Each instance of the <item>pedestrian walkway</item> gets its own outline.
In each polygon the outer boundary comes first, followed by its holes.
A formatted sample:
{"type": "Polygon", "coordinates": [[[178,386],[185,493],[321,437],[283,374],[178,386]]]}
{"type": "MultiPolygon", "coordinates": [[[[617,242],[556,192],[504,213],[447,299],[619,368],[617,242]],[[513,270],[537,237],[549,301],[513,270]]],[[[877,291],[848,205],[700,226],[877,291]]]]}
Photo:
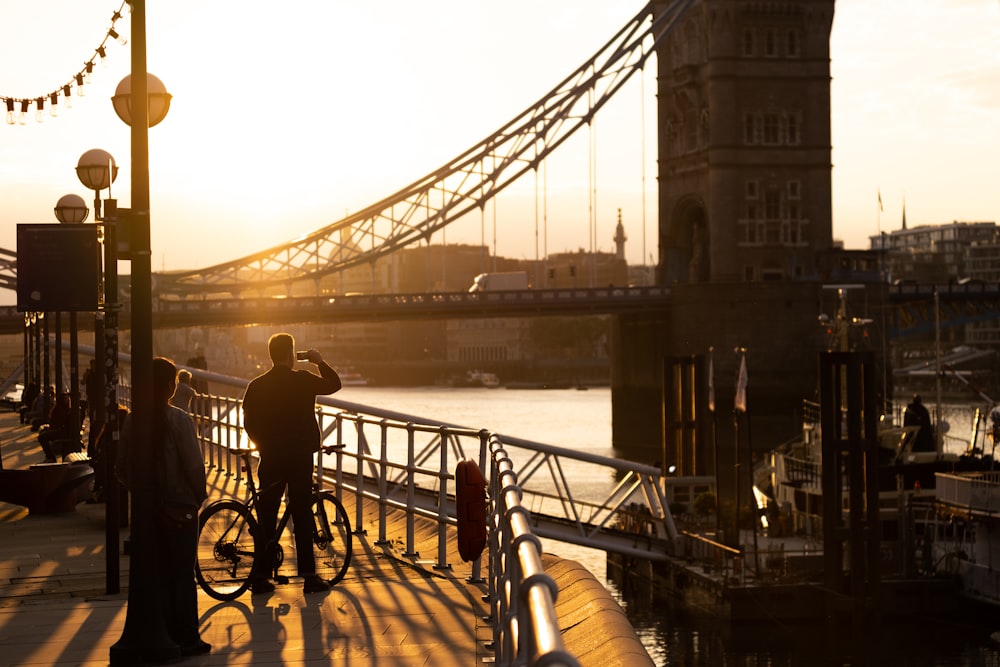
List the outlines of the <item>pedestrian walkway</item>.
{"type": "MultiPolygon", "coordinates": [[[[403,555],[405,521],[391,522],[387,545],[374,545],[375,537],[356,534],[352,564],[344,580],[327,593],[305,595],[297,578],[268,596],[244,596],[227,604],[214,600],[199,589],[202,635],[212,646],[211,654],[181,660],[182,665],[341,665],[382,667],[432,665],[465,667],[491,661],[494,653],[485,646],[492,640],[492,628],[486,621],[485,582],[470,583],[471,564],[461,562],[457,552],[449,556],[450,569],[435,569],[433,561],[403,555]]],[[[0,664],[23,666],[81,665],[86,667],[109,664],[109,648],[121,638],[127,612],[128,556],[121,555],[121,593],[107,595],[104,504],[80,504],[74,513],[30,515],[21,507],[0,502],[0,664]]],[[[4,469],[24,468],[43,459],[34,434],[12,412],[0,414],[0,446],[4,469]]],[[[436,531],[427,524],[418,533],[418,552],[431,559],[436,552],[436,531]]],[[[209,474],[213,497],[238,494],[231,477],[209,474]]],[[[123,540],[129,529],[121,529],[123,540]]]]}

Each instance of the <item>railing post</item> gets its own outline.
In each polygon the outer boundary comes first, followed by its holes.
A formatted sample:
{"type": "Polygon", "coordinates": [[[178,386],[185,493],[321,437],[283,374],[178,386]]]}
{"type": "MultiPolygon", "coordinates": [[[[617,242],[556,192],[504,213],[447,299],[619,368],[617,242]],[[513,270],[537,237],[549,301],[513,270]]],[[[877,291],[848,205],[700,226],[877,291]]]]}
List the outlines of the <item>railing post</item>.
{"type": "Polygon", "coordinates": [[[412,558],[418,558],[420,553],[415,550],[415,474],[416,470],[415,461],[415,426],[413,422],[408,422],[406,426],[407,434],[406,492],[406,550],[403,555],[412,558]]]}
{"type": "MultiPolygon", "coordinates": [[[[489,431],[483,428],[479,433],[479,469],[486,472],[490,476],[492,468],[487,468],[487,455],[489,440],[489,431]]],[[[473,561],[471,574],[467,581],[470,583],[482,583],[484,580],[482,576],[482,557],[481,555],[473,561]]],[[[487,489],[491,488],[488,482],[487,489]]]]}
{"type": "Polygon", "coordinates": [[[355,477],[356,497],[356,511],[355,528],[354,533],[357,535],[363,535],[367,533],[363,526],[364,514],[363,510],[364,500],[364,484],[363,463],[362,444],[364,441],[364,415],[356,415],[356,420],[357,444],[358,448],[357,457],[357,464],[355,477]]]}
{"type": "Polygon", "coordinates": [[[448,494],[448,482],[451,477],[448,467],[448,455],[449,429],[441,426],[440,433],[440,462],[438,475],[439,479],[438,522],[438,558],[434,569],[451,569],[447,556],[448,530],[448,520],[449,516],[447,508],[448,494]]]}
{"type": "Polygon", "coordinates": [[[334,475],[336,490],[337,488],[337,497],[342,500],[343,476],[343,445],[345,444],[343,440],[343,413],[337,413],[336,418],[337,444],[341,446],[336,449],[336,467],[334,475]]]}
{"type": "Polygon", "coordinates": [[[374,544],[381,546],[390,544],[387,538],[387,484],[388,462],[387,444],[388,436],[388,420],[382,419],[380,422],[380,429],[381,433],[380,442],[379,473],[378,485],[379,493],[378,501],[379,503],[379,523],[378,538],[374,544]]]}

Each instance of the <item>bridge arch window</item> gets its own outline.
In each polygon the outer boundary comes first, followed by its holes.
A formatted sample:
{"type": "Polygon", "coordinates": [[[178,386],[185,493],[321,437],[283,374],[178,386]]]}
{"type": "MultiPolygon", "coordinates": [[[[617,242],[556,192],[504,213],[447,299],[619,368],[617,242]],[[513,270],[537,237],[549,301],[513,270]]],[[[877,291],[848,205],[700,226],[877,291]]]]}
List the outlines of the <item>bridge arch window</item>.
{"type": "Polygon", "coordinates": [[[790,29],[786,35],[786,55],[790,58],[797,58],[800,54],[800,37],[797,29],[790,29]]]}
{"type": "Polygon", "coordinates": [[[777,37],[776,30],[770,28],[765,30],[764,39],[764,55],[767,57],[778,57],[777,37]]]}
{"type": "Polygon", "coordinates": [[[780,143],[780,128],[779,115],[776,113],[765,113],[763,116],[763,132],[762,143],[765,145],[776,145],[780,143]]]}
{"type": "Polygon", "coordinates": [[[757,199],[758,197],[759,184],[757,180],[748,180],[745,184],[745,195],[746,199],[757,199]]]}
{"type": "Polygon", "coordinates": [[[787,113],[784,118],[785,126],[785,143],[789,145],[798,145],[800,142],[800,128],[801,122],[798,114],[794,113],[787,113]]]}
{"type": "Polygon", "coordinates": [[[754,55],[755,39],[755,34],[753,28],[746,28],[743,33],[742,50],[744,56],[751,57],[754,55]]]}
{"type": "Polygon", "coordinates": [[[764,194],[764,218],[771,220],[777,220],[780,216],[780,197],[777,189],[769,188],[764,194]]]}
{"type": "Polygon", "coordinates": [[[799,200],[801,197],[801,182],[797,180],[789,180],[787,183],[787,196],[789,200],[799,200]]]}

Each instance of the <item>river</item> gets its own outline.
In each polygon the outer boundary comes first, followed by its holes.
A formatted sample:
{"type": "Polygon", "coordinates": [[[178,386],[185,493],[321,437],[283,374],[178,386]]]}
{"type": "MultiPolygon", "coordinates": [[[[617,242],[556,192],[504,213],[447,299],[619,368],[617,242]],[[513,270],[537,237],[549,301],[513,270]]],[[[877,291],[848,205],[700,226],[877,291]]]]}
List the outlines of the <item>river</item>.
{"type": "MultiPolygon", "coordinates": [[[[1000,613],[993,612],[995,623],[983,619],[982,624],[964,621],[882,629],[877,633],[854,640],[829,634],[826,628],[779,627],[770,625],[746,629],[688,618],[682,613],[665,609],[642,608],[623,599],[620,591],[606,581],[604,552],[546,540],[546,551],[580,562],[610,589],[623,606],[657,666],[709,667],[724,666],[785,667],[815,665],[847,666],[874,665],[944,667],[1000,665],[1000,645],[990,641],[990,631],[1000,629],[1000,613]]],[[[345,387],[337,398],[459,425],[480,428],[605,456],[613,455],[611,444],[611,396],[608,388],[532,390],[423,387],[419,388],[345,387]]],[[[951,426],[946,442],[949,449],[965,449],[975,405],[968,406],[945,406],[942,414],[951,426]]],[[[613,481],[609,476],[604,492],[611,488],[613,481]]]]}

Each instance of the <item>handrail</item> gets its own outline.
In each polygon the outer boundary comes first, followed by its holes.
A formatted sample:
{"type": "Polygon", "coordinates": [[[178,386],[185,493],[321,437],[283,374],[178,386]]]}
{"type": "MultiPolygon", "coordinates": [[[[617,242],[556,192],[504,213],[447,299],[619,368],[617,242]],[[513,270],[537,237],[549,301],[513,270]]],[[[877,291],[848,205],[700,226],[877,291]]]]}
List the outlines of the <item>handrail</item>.
{"type": "Polygon", "coordinates": [[[554,580],[543,571],[541,542],[532,532],[529,512],[521,503],[521,492],[513,464],[498,436],[492,435],[489,442],[491,467],[489,483],[491,507],[489,522],[490,595],[496,656],[497,663],[503,665],[542,664],[554,667],[579,667],[578,661],[566,650],[559,627],[555,607],[558,589],[554,580]]]}
{"type": "MultiPolygon", "coordinates": [[[[490,450],[490,498],[492,509],[487,542],[490,567],[490,599],[496,612],[492,616],[498,665],[530,664],[557,667],[579,667],[579,663],[564,647],[554,605],[558,591],[554,580],[543,571],[540,539],[532,533],[529,510],[521,504],[522,493],[513,464],[496,436],[484,430],[423,423],[331,408],[329,397],[317,403],[317,417],[324,443],[339,445],[332,454],[318,453],[320,467],[337,494],[355,494],[354,531],[359,534],[367,532],[362,500],[378,503],[378,537],[375,544],[387,544],[388,507],[405,511],[407,525],[404,556],[416,558],[414,518],[421,515],[436,522],[438,530],[436,569],[451,569],[448,559],[449,527],[457,523],[452,467],[466,455],[461,440],[475,439],[480,469],[485,467],[490,450]],[[430,438],[430,443],[422,443],[421,436],[430,438]],[[328,466],[326,456],[335,457],[328,466]]],[[[234,476],[237,482],[244,482],[240,453],[250,446],[243,429],[241,399],[214,395],[198,395],[192,403],[192,413],[207,465],[220,473],[234,476]]],[[[473,561],[470,581],[481,581],[481,558],[473,561]]]]}

